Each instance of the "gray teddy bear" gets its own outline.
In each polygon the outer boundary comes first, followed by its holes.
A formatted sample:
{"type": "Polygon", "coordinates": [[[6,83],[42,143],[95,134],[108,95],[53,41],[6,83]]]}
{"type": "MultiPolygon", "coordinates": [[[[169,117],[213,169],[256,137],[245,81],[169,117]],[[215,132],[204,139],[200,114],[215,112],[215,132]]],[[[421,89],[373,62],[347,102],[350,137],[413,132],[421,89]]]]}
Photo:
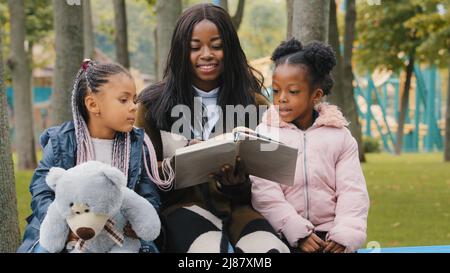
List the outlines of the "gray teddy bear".
{"type": "Polygon", "coordinates": [[[117,252],[128,252],[135,253],[139,251],[141,245],[140,240],[124,236],[123,231],[124,226],[129,222],[138,237],[146,241],[154,240],[160,233],[161,224],[157,213],[153,206],[146,200],[133,191],[126,187],[127,180],[124,174],[118,169],[106,164],[95,161],[89,161],[68,170],[56,167],[51,168],[46,178],[46,182],[55,192],[55,199],[49,208],[40,230],[40,245],[50,252],[60,252],[66,247],[69,252],[90,252],[94,253],[117,252]],[[70,229],[80,238],[72,248],[65,245],[70,229]]]}

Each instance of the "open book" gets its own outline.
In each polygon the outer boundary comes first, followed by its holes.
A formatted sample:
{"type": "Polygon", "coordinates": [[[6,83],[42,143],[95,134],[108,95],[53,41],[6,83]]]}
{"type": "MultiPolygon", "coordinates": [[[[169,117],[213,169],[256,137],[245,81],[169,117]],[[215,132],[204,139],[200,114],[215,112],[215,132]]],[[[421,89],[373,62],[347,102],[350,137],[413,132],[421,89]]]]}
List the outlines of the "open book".
{"type": "Polygon", "coordinates": [[[245,162],[246,169],[249,174],[283,184],[288,185],[292,185],[294,181],[298,150],[264,136],[258,134],[250,129],[243,127],[239,127],[234,129],[232,133],[227,133],[197,144],[175,150],[175,189],[185,188],[209,181],[209,174],[219,171],[224,164],[228,164],[234,167],[237,155],[245,162]]]}

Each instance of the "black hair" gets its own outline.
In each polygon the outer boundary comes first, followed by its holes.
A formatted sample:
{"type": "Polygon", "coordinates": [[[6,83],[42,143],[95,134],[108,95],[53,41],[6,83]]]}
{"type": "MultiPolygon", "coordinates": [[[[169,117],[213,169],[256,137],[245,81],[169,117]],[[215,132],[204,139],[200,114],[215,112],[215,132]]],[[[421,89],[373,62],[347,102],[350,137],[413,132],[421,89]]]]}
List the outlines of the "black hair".
{"type": "Polygon", "coordinates": [[[292,64],[305,65],[307,69],[309,85],[314,89],[317,88],[323,89],[324,95],[329,95],[333,86],[334,82],[331,72],[336,64],[336,59],[334,51],[331,46],[321,42],[314,41],[303,47],[300,41],[292,37],[290,40],[282,42],[273,52],[271,58],[275,63],[275,67],[281,64],[292,64]]]}
{"type": "Polygon", "coordinates": [[[177,105],[187,105],[193,111],[195,93],[192,87],[193,70],[191,66],[190,55],[190,41],[195,25],[205,19],[215,24],[219,31],[223,44],[224,57],[223,62],[224,70],[220,76],[221,88],[217,103],[225,113],[226,105],[241,105],[246,106],[255,104],[255,93],[260,93],[263,86],[263,76],[258,71],[261,81],[252,73],[256,71],[248,63],[232,21],[228,13],[220,7],[212,4],[197,4],[184,11],[177,22],[172,36],[171,45],[164,74],[163,80],[144,89],[139,96],[138,101],[143,103],[148,110],[145,116],[146,122],[151,122],[161,129],[169,131],[171,126],[175,120],[170,114],[173,107],[177,105]]]}
{"type": "Polygon", "coordinates": [[[74,87],[74,94],[75,104],[78,110],[82,117],[87,124],[89,116],[84,100],[89,90],[94,93],[98,93],[100,87],[108,82],[108,77],[118,74],[123,73],[131,78],[130,73],[122,66],[118,64],[114,63],[99,63],[89,60],[85,60],[82,65],[76,77],[74,87]]]}

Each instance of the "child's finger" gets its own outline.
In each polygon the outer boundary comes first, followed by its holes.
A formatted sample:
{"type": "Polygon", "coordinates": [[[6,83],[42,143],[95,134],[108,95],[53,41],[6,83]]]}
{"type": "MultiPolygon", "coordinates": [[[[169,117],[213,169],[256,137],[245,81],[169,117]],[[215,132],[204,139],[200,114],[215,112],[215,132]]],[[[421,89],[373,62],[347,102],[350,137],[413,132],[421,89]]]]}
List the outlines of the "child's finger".
{"type": "Polygon", "coordinates": [[[338,249],[333,252],[336,253],[344,253],[345,249],[346,248],[340,247],[338,249]]]}
{"type": "Polygon", "coordinates": [[[319,248],[320,250],[320,245],[312,239],[309,241],[309,245],[314,249],[312,250],[317,251],[319,248]]]}
{"type": "Polygon", "coordinates": [[[309,253],[313,252],[312,248],[308,245],[306,245],[302,247],[302,251],[308,253],[309,253]]]}
{"type": "Polygon", "coordinates": [[[325,241],[324,241],[319,237],[315,234],[313,233],[312,232],[311,237],[312,239],[322,247],[326,247],[326,245],[327,245],[325,241]]]}
{"type": "Polygon", "coordinates": [[[333,249],[336,244],[335,242],[331,241],[329,241],[324,250],[324,252],[329,252],[333,249]]]}
{"type": "Polygon", "coordinates": [[[342,246],[336,243],[335,244],[335,245],[331,250],[332,253],[339,253],[337,252],[341,247],[342,249],[342,246]]]}

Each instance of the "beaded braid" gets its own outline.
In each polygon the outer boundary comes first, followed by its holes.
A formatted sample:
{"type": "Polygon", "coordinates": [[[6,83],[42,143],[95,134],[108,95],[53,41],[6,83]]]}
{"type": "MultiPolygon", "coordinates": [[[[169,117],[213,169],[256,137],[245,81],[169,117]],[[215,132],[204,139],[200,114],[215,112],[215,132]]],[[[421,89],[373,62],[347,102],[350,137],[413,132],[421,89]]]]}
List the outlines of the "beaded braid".
{"type": "MultiPolygon", "coordinates": [[[[75,130],[77,146],[77,165],[87,161],[95,159],[95,155],[92,142],[86,122],[88,118],[86,111],[84,110],[84,97],[88,91],[94,92],[98,92],[98,87],[107,82],[107,77],[120,73],[130,74],[124,68],[116,64],[97,64],[90,60],[84,60],[81,68],[76,77],[72,93],[72,107],[73,119],[75,126],[75,130]]],[[[129,133],[123,133],[117,132],[113,143],[112,166],[116,167],[122,171],[127,178],[128,174],[131,142],[129,133]]]]}
{"type": "MultiPolygon", "coordinates": [[[[88,119],[88,115],[84,107],[84,97],[89,90],[92,92],[98,92],[98,87],[107,82],[107,77],[120,73],[124,73],[132,77],[122,66],[115,64],[97,64],[89,59],[83,61],[82,66],[77,74],[72,91],[72,107],[73,119],[75,126],[75,130],[77,146],[77,165],[90,160],[94,160],[95,156],[92,142],[86,122],[88,119]]],[[[155,150],[148,136],[144,133],[144,145],[148,148],[150,159],[150,169],[148,166],[143,146],[143,157],[145,169],[150,179],[161,189],[166,191],[172,188],[175,175],[169,160],[165,160],[162,165],[163,175],[164,179],[160,178],[155,150]]],[[[128,178],[128,172],[130,157],[131,142],[130,137],[130,133],[117,132],[113,143],[112,166],[121,170],[128,178]]]]}

